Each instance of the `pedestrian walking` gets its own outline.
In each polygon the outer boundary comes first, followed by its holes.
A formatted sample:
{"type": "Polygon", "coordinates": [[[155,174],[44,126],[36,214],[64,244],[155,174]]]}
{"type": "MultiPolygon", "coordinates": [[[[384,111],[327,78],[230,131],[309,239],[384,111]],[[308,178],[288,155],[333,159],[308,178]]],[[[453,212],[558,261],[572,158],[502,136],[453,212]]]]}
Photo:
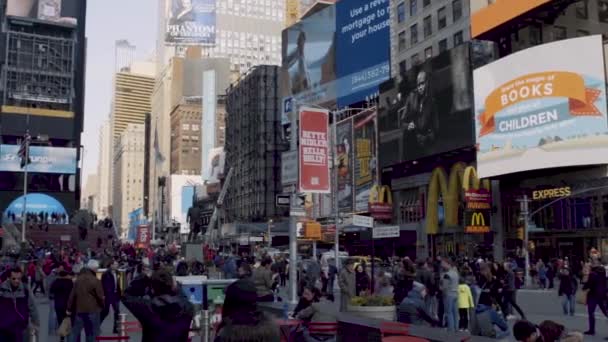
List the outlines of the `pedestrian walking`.
{"type": "Polygon", "coordinates": [[[458,287],[458,299],[459,321],[459,331],[469,331],[469,318],[470,310],[474,308],[474,302],[470,287],[466,284],[465,279],[461,278],[460,283],[458,287]]]}
{"type": "Polygon", "coordinates": [[[194,314],[194,309],[192,305],[178,288],[171,275],[166,270],[157,270],[151,275],[149,284],[151,296],[147,296],[138,288],[133,288],[129,287],[125,291],[123,302],[125,306],[135,317],[140,323],[142,327],[142,341],[151,342],[163,342],[167,341],[176,342],[187,342],[190,327],[194,314]]]}
{"type": "Polygon", "coordinates": [[[547,269],[545,265],[542,260],[539,260],[536,266],[538,274],[539,287],[543,290],[547,288],[547,269]]]}
{"type": "Polygon", "coordinates": [[[40,261],[37,261],[35,265],[34,282],[34,286],[32,292],[34,296],[35,296],[39,289],[41,291],[44,296],[45,294],[45,289],[44,284],[45,274],[43,270],[42,265],[40,261]]]}
{"type": "Polygon", "coordinates": [[[563,310],[564,315],[574,316],[576,303],[575,301],[578,284],[576,278],[570,271],[569,267],[564,267],[561,271],[559,277],[560,282],[558,290],[558,296],[563,296],[562,304],[563,310]]]}
{"type": "Polygon", "coordinates": [[[526,320],[525,315],[522,310],[517,303],[516,298],[515,275],[512,269],[513,265],[509,262],[505,262],[503,266],[504,267],[503,288],[502,295],[503,293],[503,299],[501,305],[501,309],[506,319],[513,318],[509,310],[510,307],[514,308],[520,315],[522,320],[526,320]]]}
{"type": "Polygon", "coordinates": [[[588,335],[595,335],[595,311],[598,306],[604,315],[608,318],[608,311],[606,305],[606,273],[604,268],[601,264],[599,265],[592,266],[587,280],[583,286],[583,290],[588,290],[587,297],[587,305],[589,329],[583,334],[588,335]]]}
{"type": "Polygon", "coordinates": [[[87,342],[94,342],[100,331],[100,314],[104,307],[104,294],[101,281],[96,277],[96,273],[99,267],[98,261],[91,259],[78,275],[72,291],[68,300],[68,312],[65,314],[75,316],[71,335],[72,342],[76,342],[80,340],[80,334],[84,328],[87,342]]]}
{"type": "Polygon", "coordinates": [[[348,305],[350,302],[351,298],[355,296],[356,290],[356,278],[354,270],[354,264],[353,260],[348,259],[342,269],[341,269],[339,277],[339,284],[341,297],[340,298],[340,311],[345,313],[348,309],[348,305]]]}
{"type": "Polygon", "coordinates": [[[271,269],[272,260],[269,258],[265,258],[261,263],[260,267],[257,268],[253,271],[252,280],[255,285],[258,297],[258,302],[274,302],[273,285],[273,277],[271,269]]]}
{"type": "Polygon", "coordinates": [[[456,331],[456,327],[458,323],[458,297],[459,275],[451,260],[444,258],[441,261],[441,265],[444,272],[441,278],[441,286],[443,294],[445,315],[448,329],[450,331],[456,331]]]}
{"type": "Polygon", "coordinates": [[[120,309],[120,299],[121,297],[120,280],[118,272],[118,261],[113,261],[109,268],[103,273],[101,280],[104,292],[105,299],[104,303],[105,305],[100,317],[100,324],[103,324],[105,318],[109,315],[110,307],[112,308],[114,320],[113,321],[113,333],[118,333],[118,328],[120,309]]]}
{"type": "Polygon", "coordinates": [[[1,315],[0,324],[0,341],[13,342],[22,342],[30,325],[34,331],[39,331],[40,323],[38,311],[34,302],[33,296],[29,289],[23,282],[23,273],[21,269],[17,268],[12,268],[9,272],[9,278],[0,285],[0,311],[1,315]]]}
{"type": "MultiPolygon", "coordinates": [[[[68,302],[70,294],[73,288],[74,283],[71,274],[64,270],[60,270],[57,278],[52,284],[49,291],[50,298],[53,300],[54,308],[57,321],[57,326],[60,326],[63,321],[66,317],[66,311],[68,311],[68,302]]],[[[60,337],[60,341],[64,341],[64,337],[60,337]]]]}

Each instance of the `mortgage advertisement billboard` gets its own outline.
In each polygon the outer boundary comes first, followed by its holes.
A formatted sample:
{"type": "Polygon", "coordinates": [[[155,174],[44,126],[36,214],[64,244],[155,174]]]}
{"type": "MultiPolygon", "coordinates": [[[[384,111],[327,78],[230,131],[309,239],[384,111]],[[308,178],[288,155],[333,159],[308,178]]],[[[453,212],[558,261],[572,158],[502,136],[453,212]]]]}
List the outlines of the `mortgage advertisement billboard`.
{"type": "Polygon", "coordinates": [[[369,199],[372,186],[377,183],[377,177],[376,140],[376,111],[372,110],[360,114],[353,118],[354,128],[354,177],[355,199],[355,211],[358,212],[368,211],[369,207],[369,199]]]}
{"type": "Polygon", "coordinates": [[[166,16],[166,24],[165,43],[173,45],[214,45],[216,40],[216,0],[166,0],[166,6],[165,10],[166,16]]]}
{"type": "Polygon", "coordinates": [[[390,0],[351,0],[337,2],[336,9],[337,77],[338,107],[344,107],[363,100],[377,93],[379,83],[390,79],[390,0]],[[361,53],[366,51],[374,53],[361,53]]]}
{"type": "Polygon", "coordinates": [[[338,182],[338,204],[341,211],[346,212],[353,212],[354,192],[353,182],[354,172],[354,156],[353,133],[353,124],[352,119],[348,119],[338,123],[336,129],[336,142],[338,182]]]}
{"type": "MultiPolygon", "coordinates": [[[[31,163],[27,165],[28,172],[37,173],[48,173],[75,174],[77,166],[77,152],[75,148],[52,147],[38,146],[30,146],[29,152],[29,156],[31,163]]],[[[19,145],[3,145],[0,145],[0,171],[19,172],[24,172],[20,165],[21,158],[18,155],[19,145]]]]}
{"type": "Polygon", "coordinates": [[[383,84],[380,94],[378,113],[379,147],[379,158],[383,167],[473,145],[474,141],[472,78],[470,63],[469,44],[463,44],[428,60],[423,64],[414,67],[401,76],[401,81],[389,81],[383,84]]]}
{"type": "Polygon", "coordinates": [[[478,175],[483,178],[529,170],[557,167],[608,163],[608,136],[604,63],[602,37],[597,35],[560,41],[529,48],[474,70],[474,81],[476,125],[478,175]]]}
{"type": "Polygon", "coordinates": [[[328,120],[328,111],[324,110],[301,107],[299,115],[300,126],[299,129],[299,191],[309,193],[330,193],[330,181],[328,137],[329,137],[328,120]]]}
{"type": "Polygon", "coordinates": [[[35,19],[55,22],[63,24],[76,26],[78,24],[79,10],[79,4],[83,1],[79,0],[8,0],[6,6],[6,14],[11,16],[24,17],[35,19]]]}

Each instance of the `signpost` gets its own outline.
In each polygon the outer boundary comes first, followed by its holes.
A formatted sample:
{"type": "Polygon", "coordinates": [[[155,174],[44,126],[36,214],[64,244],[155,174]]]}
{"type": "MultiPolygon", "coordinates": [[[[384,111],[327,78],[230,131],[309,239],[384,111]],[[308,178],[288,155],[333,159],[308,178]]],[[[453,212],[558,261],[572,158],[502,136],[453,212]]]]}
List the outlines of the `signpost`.
{"type": "Polygon", "coordinates": [[[290,206],[290,195],[288,194],[278,194],[280,195],[276,195],[276,205],[279,206],[290,206]]]}
{"type": "Polygon", "coordinates": [[[374,224],[374,218],[372,217],[360,215],[353,215],[353,225],[363,227],[369,228],[373,228],[374,224]]]}
{"type": "Polygon", "coordinates": [[[373,239],[391,238],[400,237],[400,227],[398,226],[383,226],[381,227],[377,227],[373,229],[373,233],[372,235],[373,239]]]}

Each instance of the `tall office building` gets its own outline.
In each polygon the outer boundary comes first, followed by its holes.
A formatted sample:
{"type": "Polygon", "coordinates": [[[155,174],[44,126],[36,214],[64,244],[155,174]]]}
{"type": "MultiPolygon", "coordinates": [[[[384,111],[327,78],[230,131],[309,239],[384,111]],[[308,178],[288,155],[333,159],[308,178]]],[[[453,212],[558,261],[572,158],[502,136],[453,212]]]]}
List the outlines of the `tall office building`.
{"type": "Polygon", "coordinates": [[[391,48],[392,76],[397,76],[414,66],[445,51],[470,40],[470,19],[469,0],[391,0],[391,48]]]}
{"type": "Polygon", "coordinates": [[[116,140],[129,124],[144,124],[145,114],[151,112],[151,96],[154,88],[155,80],[155,64],[152,62],[136,62],[126,69],[115,74],[114,81],[112,112],[111,114],[112,132],[113,136],[116,140]]]}
{"type": "Polygon", "coordinates": [[[111,212],[112,198],[110,195],[112,191],[112,175],[113,173],[112,160],[113,140],[111,132],[111,126],[109,121],[105,121],[100,128],[99,137],[100,154],[98,162],[98,188],[97,192],[98,196],[96,211],[99,217],[109,217],[113,214],[111,212]]]}
{"type": "Polygon", "coordinates": [[[122,237],[128,231],[128,213],[143,206],[143,182],[142,178],[144,171],[144,148],[145,140],[143,124],[128,124],[120,135],[115,146],[114,162],[113,197],[113,218],[116,228],[117,226],[122,237]]]}
{"type": "Polygon", "coordinates": [[[171,155],[170,166],[172,175],[201,175],[201,131],[202,107],[199,99],[195,100],[184,99],[183,103],[178,104],[171,113],[171,155]]]}
{"type": "Polygon", "coordinates": [[[131,44],[130,44],[128,40],[122,39],[115,42],[115,73],[126,71],[130,68],[136,57],[136,46],[131,44]]]}

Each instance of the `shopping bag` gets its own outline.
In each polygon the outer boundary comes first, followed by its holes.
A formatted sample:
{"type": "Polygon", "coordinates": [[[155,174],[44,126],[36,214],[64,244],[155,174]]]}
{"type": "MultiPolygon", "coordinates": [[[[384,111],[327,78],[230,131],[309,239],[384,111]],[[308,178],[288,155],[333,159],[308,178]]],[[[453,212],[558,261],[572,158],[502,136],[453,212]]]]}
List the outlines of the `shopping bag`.
{"type": "Polygon", "coordinates": [[[71,324],[71,319],[68,317],[66,317],[62,322],[57,331],[58,336],[63,337],[67,337],[71,332],[72,327],[71,324]]]}
{"type": "Polygon", "coordinates": [[[576,292],[576,302],[579,304],[586,305],[587,300],[587,296],[588,290],[581,290],[576,292]]]}

